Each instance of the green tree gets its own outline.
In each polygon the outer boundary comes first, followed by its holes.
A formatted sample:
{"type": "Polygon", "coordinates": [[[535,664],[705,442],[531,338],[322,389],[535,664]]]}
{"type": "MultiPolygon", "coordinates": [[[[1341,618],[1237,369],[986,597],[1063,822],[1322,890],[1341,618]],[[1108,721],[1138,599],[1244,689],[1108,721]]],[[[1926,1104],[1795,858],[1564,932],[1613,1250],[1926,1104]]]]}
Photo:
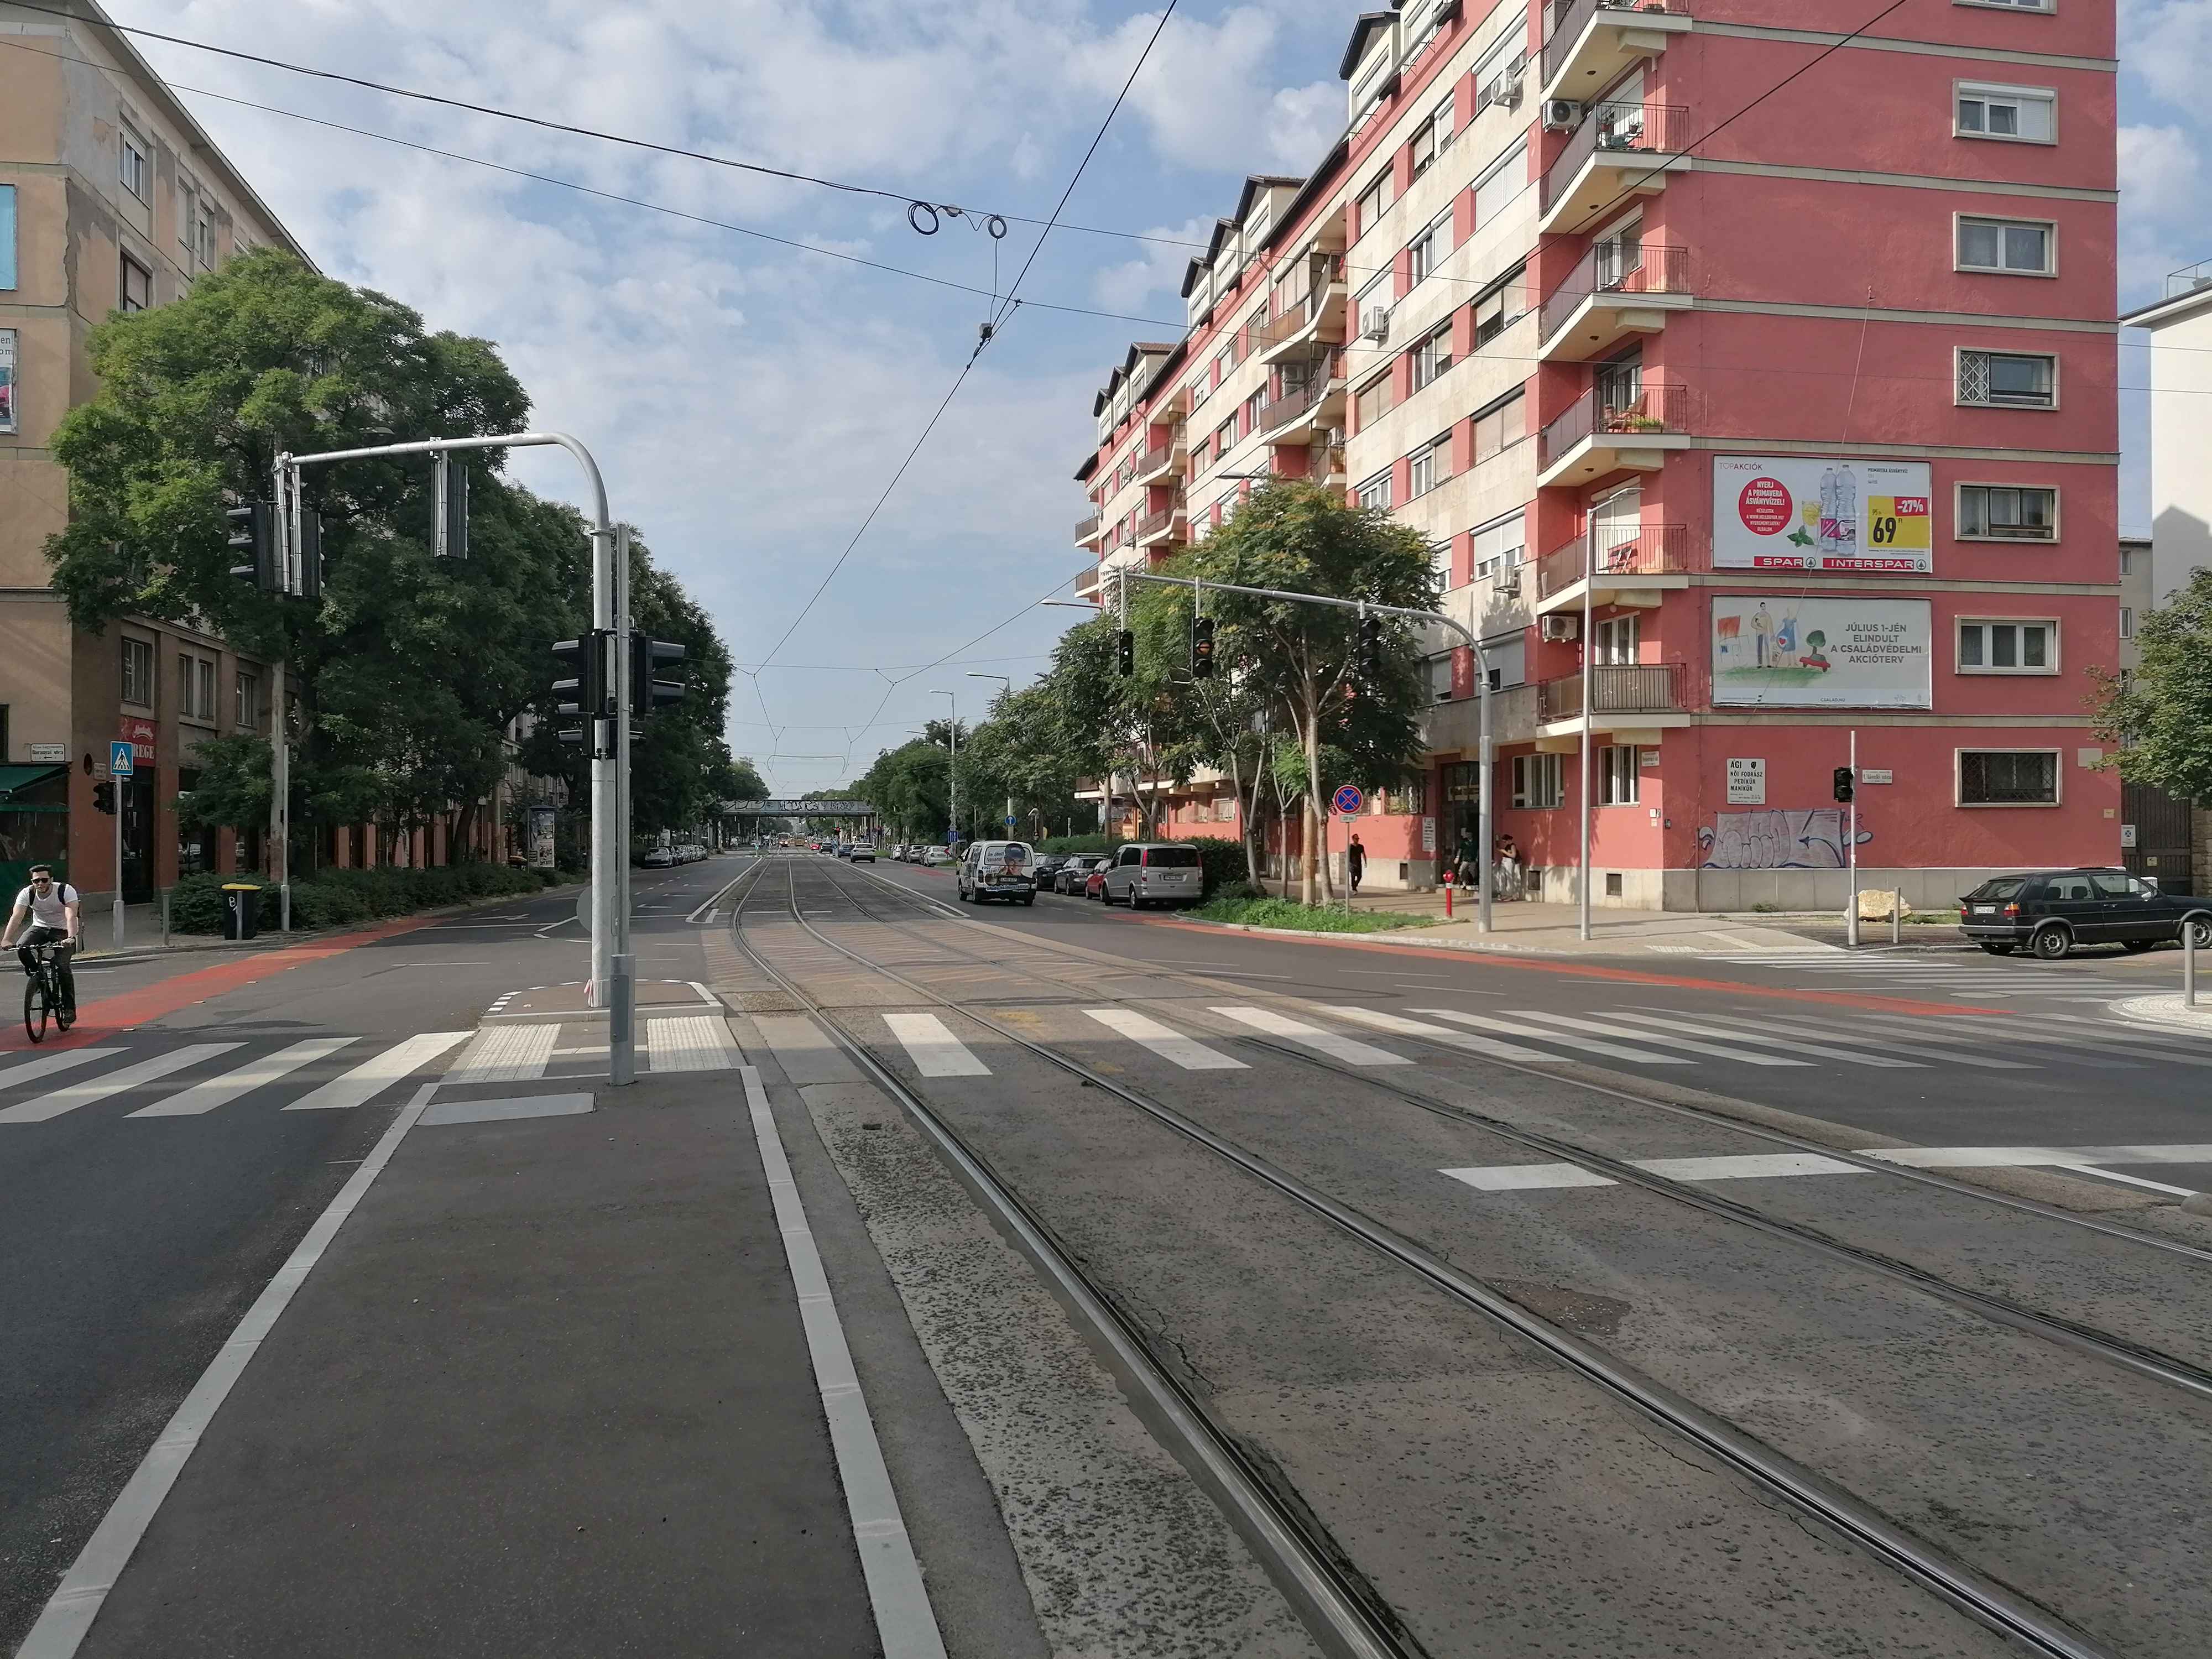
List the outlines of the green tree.
{"type": "Polygon", "coordinates": [[[2179,800],[2212,802],[2212,570],[2200,569],[2162,605],[2139,617],[2136,636],[2140,653],[2140,669],[2124,682],[2092,669],[2100,735],[2118,747],[2108,762],[2128,781],[2152,785],[2179,800]]]}

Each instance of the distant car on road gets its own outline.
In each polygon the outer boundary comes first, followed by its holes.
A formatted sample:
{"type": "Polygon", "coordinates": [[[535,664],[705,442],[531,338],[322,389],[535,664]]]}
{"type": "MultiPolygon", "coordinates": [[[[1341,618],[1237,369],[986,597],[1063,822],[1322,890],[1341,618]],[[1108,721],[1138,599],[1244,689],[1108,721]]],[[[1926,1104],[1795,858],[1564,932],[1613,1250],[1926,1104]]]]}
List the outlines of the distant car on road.
{"type": "Polygon", "coordinates": [[[2180,939],[2185,928],[2198,949],[2212,949],[2212,899],[2165,892],[2117,867],[2081,867],[2006,875],[1988,879],[1960,900],[1961,932],[1990,954],[2007,955],[2023,946],[2039,958],[2056,961],[2080,945],[2118,944],[2134,953],[2180,939]]]}
{"type": "Polygon", "coordinates": [[[906,843],[896,843],[890,848],[888,856],[894,861],[904,861],[907,851],[906,843]]]}
{"type": "Polygon", "coordinates": [[[1036,891],[1033,866],[1035,855],[1027,842],[987,841],[970,843],[956,876],[957,897],[980,905],[988,899],[1034,905],[1036,891]]]}
{"type": "Polygon", "coordinates": [[[872,843],[864,842],[854,844],[849,855],[850,861],[856,863],[863,861],[872,863],[877,861],[877,851],[872,843]]]}
{"type": "Polygon", "coordinates": [[[654,848],[643,854],[639,861],[641,867],[649,868],[671,868],[676,864],[675,855],[670,849],[664,848],[654,848]]]}
{"type": "Polygon", "coordinates": [[[1118,848],[1105,872],[1103,899],[1108,905],[1125,902],[1133,911],[1152,904],[1195,904],[1202,901],[1204,880],[1201,858],[1197,848],[1175,843],[1133,843],[1118,848]]]}
{"type": "Polygon", "coordinates": [[[952,862],[952,856],[948,847],[940,845],[928,847],[924,849],[921,861],[925,866],[941,866],[952,862]]]}

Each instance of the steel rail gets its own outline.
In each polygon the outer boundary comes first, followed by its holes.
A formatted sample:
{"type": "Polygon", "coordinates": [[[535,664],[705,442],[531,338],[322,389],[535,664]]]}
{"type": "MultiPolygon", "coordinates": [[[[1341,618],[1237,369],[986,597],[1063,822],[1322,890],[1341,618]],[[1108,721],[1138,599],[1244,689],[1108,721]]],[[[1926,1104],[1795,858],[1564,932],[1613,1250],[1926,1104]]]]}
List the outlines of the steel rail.
{"type": "MultiPolygon", "coordinates": [[[[1690,1399],[1526,1310],[1484,1282],[1466,1274],[1405,1237],[1164,1103],[1060,1054],[829,938],[798,912],[793,878],[792,915],[804,930],[837,954],[992,1031],[994,1035],[1174,1129],[1534,1346],[1560,1364],[1656,1423],[1674,1432],[1767,1492],[1819,1520],[1912,1581],[2005,1635],[2056,1659],[2117,1659],[2115,1655],[2007,1589],[1905,1531],[1869,1506],[1690,1399]]],[[[848,1047],[861,1047],[823,1016],[848,1047]]],[[[832,890],[848,896],[851,890],[833,881],[832,890]]],[[[870,1059],[871,1071],[889,1076],[870,1059]]]]}
{"type": "MultiPolygon", "coordinates": [[[[1422,1653],[1346,1559],[1273,1491],[1237,1441],[1156,1357],[1147,1339],[1062,1249],[1050,1231],[969,1143],[830,1012],[745,939],[743,918],[761,883],[757,878],[733,902],[732,923],[735,941],[762,972],[811,1016],[908,1115],[1047,1278],[1056,1297],[1089,1328],[1125,1384],[1132,1388],[1146,1425],[1212,1495],[1333,1659],[1419,1659],[1422,1653]]],[[[814,930],[799,910],[795,882],[799,860],[789,860],[791,919],[842,954],[852,956],[814,930]]]]}

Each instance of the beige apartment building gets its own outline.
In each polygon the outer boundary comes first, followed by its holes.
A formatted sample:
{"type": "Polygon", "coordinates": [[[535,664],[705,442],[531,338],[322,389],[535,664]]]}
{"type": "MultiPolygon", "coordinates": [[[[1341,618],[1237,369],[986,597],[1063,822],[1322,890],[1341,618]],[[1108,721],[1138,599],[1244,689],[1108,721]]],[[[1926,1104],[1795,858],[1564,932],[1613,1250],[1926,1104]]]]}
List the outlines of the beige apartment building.
{"type": "Polygon", "coordinates": [[[172,805],[194,783],[193,750],[204,737],[268,730],[272,678],[264,664],[240,658],[216,636],[170,623],[128,620],[96,636],[75,629],[51,583],[45,543],[68,522],[68,477],[48,447],[62,416],[96,391],[86,344],[90,329],[112,313],[167,303],[236,252],[271,244],[306,256],[235,167],[92,0],[63,0],[70,20],[0,2],[0,886],[13,886],[31,859],[67,863],[71,881],[94,902],[113,892],[117,819],[94,809],[95,785],[106,780],[112,743],[132,743],[136,772],[117,792],[124,842],[123,892],[135,902],[191,870],[251,867],[260,847],[180,832],[172,805]]]}

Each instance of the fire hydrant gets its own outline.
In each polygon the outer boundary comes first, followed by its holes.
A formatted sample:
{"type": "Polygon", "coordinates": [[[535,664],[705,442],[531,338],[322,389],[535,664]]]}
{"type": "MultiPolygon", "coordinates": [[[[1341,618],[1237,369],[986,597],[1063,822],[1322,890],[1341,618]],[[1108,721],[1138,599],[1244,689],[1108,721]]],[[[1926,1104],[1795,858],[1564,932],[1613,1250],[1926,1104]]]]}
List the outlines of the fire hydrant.
{"type": "Polygon", "coordinates": [[[1452,919],[1454,912],[1454,890],[1455,886],[1453,872],[1448,869],[1443,875],[1443,885],[1444,898],[1444,914],[1447,920],[1452,919]]]}

